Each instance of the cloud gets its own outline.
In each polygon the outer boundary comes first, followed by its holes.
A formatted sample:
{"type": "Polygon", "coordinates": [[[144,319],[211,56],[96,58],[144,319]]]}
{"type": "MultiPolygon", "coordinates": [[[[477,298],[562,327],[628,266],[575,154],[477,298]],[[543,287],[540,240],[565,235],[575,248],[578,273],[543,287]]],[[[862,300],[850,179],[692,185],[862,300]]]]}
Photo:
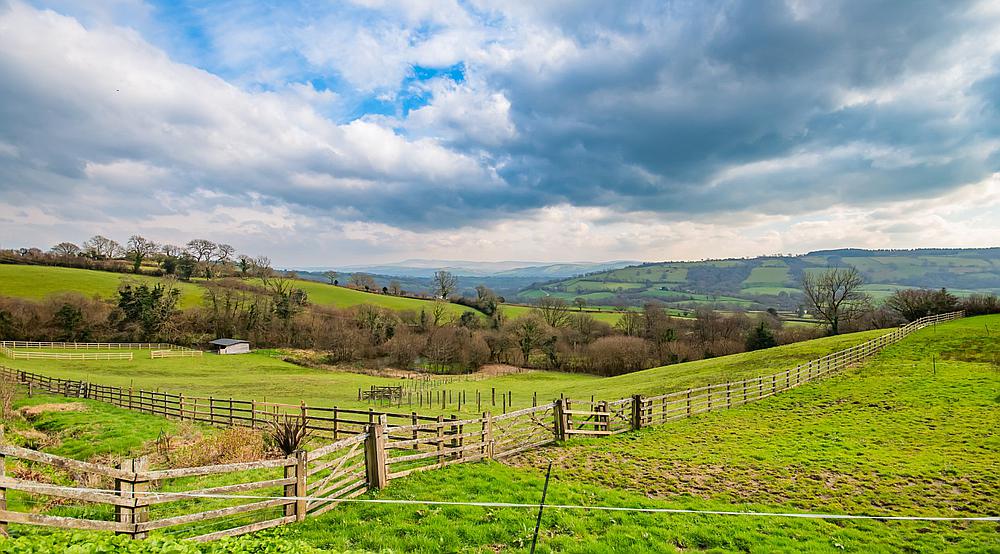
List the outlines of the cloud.
{"type": "Polygon", "coordinates": [[[946,204],[956,191],[985,190],[1000,166],[1000,13],[987,2],[872,3],[866,2],[630,2],[627,7],[603,2],[392,2],[237,4],[225,9],[123,0],[86,4],[38,1],[38,7],[14,1],[0,7],[0,231],[21,241],[39,235],[22,230],[27,212],[37,228],[84,233],[113,224],[174,236],[178,231],[253,237],[246,246],[288,241],[287,256],[387,256],[406,253],[522,258],[646,258],[724,255],[801,249],[837,241],[916,246],[912,239],[961,242],[972,232],[946,204]],[[898,212],[882,224],[861,221],[913,201],[938,236],[919,232],[898,212]]]}

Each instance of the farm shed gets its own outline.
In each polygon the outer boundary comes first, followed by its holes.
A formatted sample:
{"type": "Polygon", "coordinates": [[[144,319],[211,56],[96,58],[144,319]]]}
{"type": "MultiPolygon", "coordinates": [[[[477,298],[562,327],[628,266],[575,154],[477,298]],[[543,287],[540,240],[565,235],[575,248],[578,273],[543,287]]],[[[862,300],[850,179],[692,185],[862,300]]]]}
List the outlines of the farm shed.
{"type": "Polygon", "coordinates": [[[248,341],[228,338],[221,338],[213,340],[209,343],[218,354],[241,354],[250,352],[250,345],[248,341]]]}

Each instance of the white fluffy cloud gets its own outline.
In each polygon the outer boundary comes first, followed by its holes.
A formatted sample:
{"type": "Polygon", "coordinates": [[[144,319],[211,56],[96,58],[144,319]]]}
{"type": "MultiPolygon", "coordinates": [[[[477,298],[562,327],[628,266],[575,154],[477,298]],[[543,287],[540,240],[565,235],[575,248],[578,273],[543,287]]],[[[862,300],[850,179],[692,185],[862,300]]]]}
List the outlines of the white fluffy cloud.
{"type": "Polygon", "coordinates": [[[246,5],[224,12],[208,7],[174,18],[165,6],[130,0],[91,3],[41,2],[54,10],[0,0],[0,247],[77,240],[98,232],[123,237],[139,231],[158,241],[181,242],[196,235],[225,240],[291,265],[324,265],[408,257],[553,259],[660,259],[734,256],[848,246],[891,247],[989,245],[1000,235],[997,172],[1000,162],[1000,12],[988,2],[930,4],[905,11],[846,1],[824,9],[780,1],[767,9],[737,2],[678,5],[636,0],[626,9],[604,2],[491,3],[357,1],[327,6],[246,5]],[[177,25],[197,25],[199,40],[185,43],[177,25]]]}

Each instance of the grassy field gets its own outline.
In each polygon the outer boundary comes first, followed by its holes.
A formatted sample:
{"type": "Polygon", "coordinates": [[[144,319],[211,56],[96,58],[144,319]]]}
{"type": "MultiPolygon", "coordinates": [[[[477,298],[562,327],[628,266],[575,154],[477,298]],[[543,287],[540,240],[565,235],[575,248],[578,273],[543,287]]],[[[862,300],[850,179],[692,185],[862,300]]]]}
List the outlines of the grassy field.
{"type": "MultiPolygon", "coordinates": [[[[460,502],[537,503],[544,480],[543,465],[555,462],[547,504],[708,510],[920,515],[997,515],[1000,492],[1000,442],[994,428],[1000,413],[999,316],[965,319],[923,330],[863,366],[757,403],[606,439],[578,440],[526,454],[503,465],[496,462],[465,464],[392,481],[387,489],[364,498],[460,502]]],[[[539,552],[998,552],[1000,545],[997,523],[879,522],[548,509],[542,519],[539,552]]],[[[347,503],[319,518],[243,539],[256,548],[293,552],[528,552],[536,510],[523,508],[347,503]]],[[[89,542],[100,544],[113,540],[94,533],[56,533],[48,536],[28,535],[0,543],[0,552],[49,551],[89,542]]]]}
{"type": "MultiPolygon", "coordinates": [[[[61,293],[74,292],[89,296],[96,296],[107,299],[115,297],[118,288],[123,279],[132,280],[150,284],[161,282],[155,277],[59,267],[0,264],[0,295],[38,300],[61,293]]],[[[200,305],[202,300],[202,289],[195,284],[179,282],[177,286],[181,292],[179,304],[182,308],[194,307],[200,305]]]]}
{"type": "MultiPolygon", "coordinates": [[[[434,301],[370,293],[314,281],[298,280],[294,285],[305,290],[311,303],[322,305],[330,305],[340,308],[346,308],[364,304],[374,305],[397,311],[410,311],[418,313],[423,309],[431,318],[434,307],[434,301]]],[[[469,307],[448,303],[446,307],[446,313],[453,318],[458,318],[464,311],[476,311],[469,307]]]]}
{"type": "MultiPolygon", "coordinates": [[[[201,358],[149,359],[147,351],[137,351],[134,360],[14,360],[0,357],[1,364],[50,376],[128,387],[156,389],[193,395],[277,401],[296,404],[301,400],[316,405],[353,408],[370,406],[357,401],[357,390],[375,385],[398,385],[402,381],[336,370],[306,368],[288,363],[268,352],[231,356],[207,354],[201,358]]],[[[510,391],[514,408],[530,406],[535,394],[541,404],[562,395],[578,398],[616,399],[635,394],[654,395],[701,385],[772,373],[863,341],[887,331],[873,331],[818,339],[755,352],[660,367],[617,377],[603,378],[590,375],[543,371],[533,371],[472,381],[460,381],[441,387],[453,395],[463,391],[470,403],[462,410],[468,413],[480,411],[475,401],[477,391],[485,398],[492,398],[491,388],[500,393],[510,391]]],[[[448,414],[456,412],[454,401],[444,409],[412,406],[419,411],[429,413],[442,412],[448,414]]],[[[497,407],[483,405],[483,409],[499,411],[500,399],[497,407]]]]}

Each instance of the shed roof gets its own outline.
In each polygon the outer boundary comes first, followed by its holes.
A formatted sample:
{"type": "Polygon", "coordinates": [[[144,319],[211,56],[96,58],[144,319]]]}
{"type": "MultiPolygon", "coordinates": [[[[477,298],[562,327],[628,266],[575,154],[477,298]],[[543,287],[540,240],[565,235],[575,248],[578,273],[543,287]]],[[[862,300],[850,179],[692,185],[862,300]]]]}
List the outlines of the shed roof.
{"type": "Polygon", "coordinates": [[[249,344],[249,342],[245,340],[234,339],[228,338],[221,338],[210,341],[210,344],[225,347],[231,346],[236,344],[240,344],[244,343],[249,344]]]}

